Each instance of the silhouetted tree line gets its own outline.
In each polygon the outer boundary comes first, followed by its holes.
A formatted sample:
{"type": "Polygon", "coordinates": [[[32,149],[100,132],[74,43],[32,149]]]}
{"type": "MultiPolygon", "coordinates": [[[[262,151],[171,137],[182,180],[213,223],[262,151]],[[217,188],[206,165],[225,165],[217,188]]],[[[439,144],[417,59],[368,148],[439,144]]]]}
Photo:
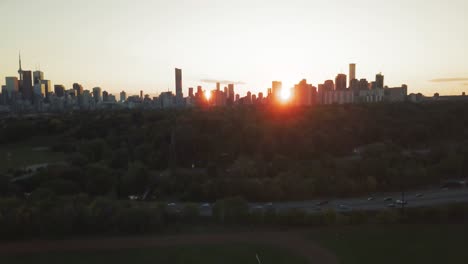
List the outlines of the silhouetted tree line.
{"type": "Polygon", "coordinates": [[[342,105],[320,106],[309,108],[286,108],[266,106],[160,111],[142,111],[138,110],[89,112],[42,118],[14,118],[1,120],[0,142],[14,143],[35,136],[54,137],[53,151],[65,152],[67,164],[51,166],[28,179],[0,188],[0,193],[9,194],[31,192],[39,188],[48,189],[59,195],[86,193],[92,196],[107,195],[122,198],[132,195],[141,195],[149,190],[155,198],[195,201],[211,201],[232,196],[241,196],[251,201],[268,201],[306,199],[322,196],[345,196],[383,191],[407,189],[429,184],[439,184],[442,180],[467,177],[468,168],[468,105],[456,103],[444,104],[407,104],[342,105]]]}

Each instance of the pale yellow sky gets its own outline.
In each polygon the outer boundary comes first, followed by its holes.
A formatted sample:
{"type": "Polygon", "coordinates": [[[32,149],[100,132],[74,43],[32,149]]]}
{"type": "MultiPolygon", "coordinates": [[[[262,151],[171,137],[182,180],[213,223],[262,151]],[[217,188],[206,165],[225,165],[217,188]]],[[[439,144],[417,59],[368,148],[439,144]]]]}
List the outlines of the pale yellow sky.
{"type": "Polygon", "coordinates": [[[468,0],[396,0],[390,1],[372,0],[290,0],[286,1],[264,0],[239,0],[235,1],[215,0],[151,0],[84,0],[78,1],[56,0],[0,0],[0,83],[4,84],[4,76],[15,76],[18,69],[18,50],[22,53],[24,69],[34,70],[39,67],[54,84],[63,84],[70,88],[73,82],[82,83],[87,90],[97,86],[114,93],[125,90],[129,93],[137,93],[140,89],[150,94],[158,94],[169,89],[174,91],[174,67],[183,68],[184,95],[189,86],[203,85],[207,89],[215,88],[215,84],[201,83],[202,79],[230,80],[247,83],[236,87],[236,92],[265,92],[273,80],[281,80],[287,88],[305,78],[314,85],[335,77],[338,72],[348,73],[347,65],[351,62],[357,63],[357,77],[373,80],[377,72],[383,72],[388,86],[409,85],[409,92],[421,92],[428,95],[438,92],[442,94],[460,94],[464,91],[468,92],[468,0]]]}

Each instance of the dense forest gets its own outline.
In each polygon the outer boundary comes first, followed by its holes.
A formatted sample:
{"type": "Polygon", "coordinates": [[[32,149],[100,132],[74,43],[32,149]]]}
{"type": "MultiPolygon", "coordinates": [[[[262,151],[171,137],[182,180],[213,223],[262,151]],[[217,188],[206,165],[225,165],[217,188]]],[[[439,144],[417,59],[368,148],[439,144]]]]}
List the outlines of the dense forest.
{"type": "Polygon", "coordinates": [[[130,195],[147,195],[158,200],[213,201],[227,197],[239,196],[251,201],[295,200],[328,197],[363,195],[381,191],[409,189],[429,185],[440,184],[443,180],[465,178],[468,174],[468,105],[459,103],[406,104],[341,105],[321,106],[304,108],[260,106],[152,111],[131,110],[69,113],[65,115],[7,118],[0,120],[0,144],[13,144],[32,138],[52,138],[51,149],[64,154],[65,162],[50,165],[24,180],[7,184],[8,178],[21,175],[21,171],[11,167],[6,175],[0,177],[0,195],[49,190],[58,196],[85,193],[92,196],[110,196],[124,199],[130,195]]]}

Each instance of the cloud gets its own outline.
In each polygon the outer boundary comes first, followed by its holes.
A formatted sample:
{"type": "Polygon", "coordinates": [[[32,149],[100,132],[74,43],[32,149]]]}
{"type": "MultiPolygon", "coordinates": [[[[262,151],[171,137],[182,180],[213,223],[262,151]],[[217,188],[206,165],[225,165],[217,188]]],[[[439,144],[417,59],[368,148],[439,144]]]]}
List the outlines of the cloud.
{"type": "MultiPolygon", "coordinates": [[[[468,77],[462,77],[460,78],[443,78],[433,79],[429,81],[431,82],[435,82],[439,83],[448,82],[459,82],[468,81],[468,77]]],[[[465,84],[466,86],[466,83],[465,84]]]]}
{"type": "Polygon", "coordinates": [[[468,83],[464,83],[461,85],[468,86],[468,83]]]}
{"type": "Polygon", "coordinates": [[[247,83],[240,81],[235,81],[223,80],[207,79],[202,79],[201,82],[206,83],[217,83],[219,82],[221,84],[231,84],[240,85],[244,85],[247,83]]]}

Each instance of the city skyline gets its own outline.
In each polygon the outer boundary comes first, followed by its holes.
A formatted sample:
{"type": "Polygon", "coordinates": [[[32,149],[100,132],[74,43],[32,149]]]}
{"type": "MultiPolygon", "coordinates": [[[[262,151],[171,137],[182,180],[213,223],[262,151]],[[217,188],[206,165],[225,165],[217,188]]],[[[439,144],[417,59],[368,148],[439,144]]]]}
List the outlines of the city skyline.
{"type": "Polygon", "coordinates": [[[0,19],[1,25],[6,25],[0,32],[8,40],[1,43],[0,56],[3,60],[0,69],[0,80],[16,75],[18,50],[22,53],[24,69],[33,71],[40,68],[54,84],[63,84],[69,89],[74,82],[80,82],[87,90],[98,86],[116,95],[123,90],[137,95],[141,89],[152,96],[168,90],[174,91],[173,68],[184,68],[183,93],[187,93],[189,87],[203,86],[205,90],[213,90],[217,80],[230,80],[224,84],[234,83],[239,94],[266,92],[273,80],[281,80],[284,87],[289,88],[304,78],[316,86],[325,80],[334,79],[337,73],[348,74],[347,63],[357,63],[356,78],[372,80],[376,73],[384,72],[390,86],[408,84],[409,93],[440,94],[460,94],[466,90],[468,77],[467,53],[463,52],[468,43],[464,27],[468,21],[464,14],[468,8],[466,1],[422,1],[382,3],[378,5],[369,1],[355,1],[351,4],[343,1],[332,1],[328,4],[314,1],[293,1],[287,4],[275,2],[255,1],[234,3],[214,1],[200,1],[195,3],[144,1],[132,6],[129,1],[101,1],[97,3],[66,3],[52,0],[36,1],[15,1],[8,0],[0,2],[0,9],[8,10],[0,19]]]}

